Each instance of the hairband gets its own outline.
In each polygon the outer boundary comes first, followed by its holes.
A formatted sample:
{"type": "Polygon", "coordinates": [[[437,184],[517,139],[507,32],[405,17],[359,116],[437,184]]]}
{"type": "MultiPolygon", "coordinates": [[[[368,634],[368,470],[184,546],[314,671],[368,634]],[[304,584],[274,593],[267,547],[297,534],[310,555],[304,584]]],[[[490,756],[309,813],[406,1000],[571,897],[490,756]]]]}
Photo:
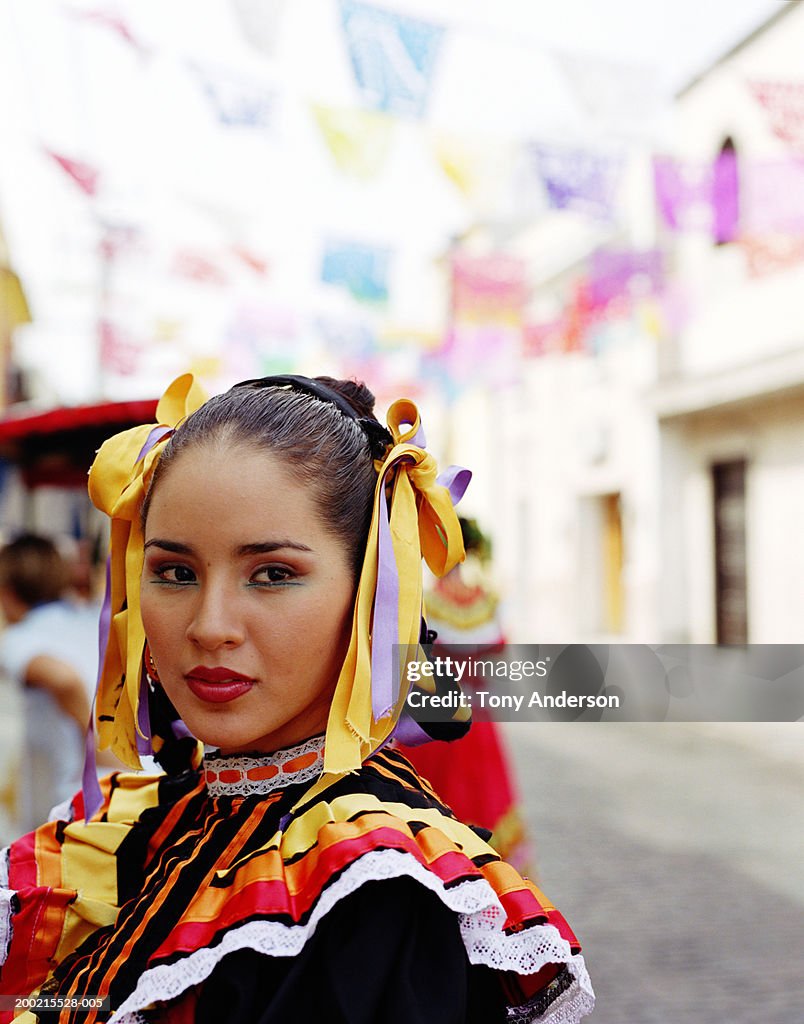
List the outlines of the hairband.
{"type": "Polygon", "coordinates": [[[285,374],[253,379],[238,383],[233,387],[288,387],[294,390],[311,395],[325,402],[335,405],[346,417],[354,420],[365,433],[369,441],[373,457],[381,458],[388,446],[394,442],[389,431],[375,418],[360,416],[346,398],[338,392],[317,380],[297,375],[285,374]]]}

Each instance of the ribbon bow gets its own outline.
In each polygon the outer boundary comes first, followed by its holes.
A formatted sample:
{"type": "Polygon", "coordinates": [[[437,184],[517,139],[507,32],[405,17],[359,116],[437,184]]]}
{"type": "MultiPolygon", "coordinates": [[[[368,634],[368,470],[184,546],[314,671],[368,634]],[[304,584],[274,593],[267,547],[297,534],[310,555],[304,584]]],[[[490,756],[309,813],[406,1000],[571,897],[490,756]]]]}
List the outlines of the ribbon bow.
{"type": "Polygon", "coordinates": [[[111,518],[111,536],[106,599],[101,617],[99,674],[95,702],[95,717],[99,749],[109,748],[124,763],[137,770],[141,767],[139,754],[146,751],[149,737],[146,701],[140,691],[145,637],[140,610],[140,579],[143,562],[143,536],[140,518],[142,506],[154,469],[166,442],[179,422],[204,403],[206,396],[191,374],[183,374],[170,385],[158,403],[156,413],[157,423],[142,425],[115,435],[101,446],[89,472],[89,495],[94,504],[111,518]]]}
{"type": "Polygon", "coordinates": [[[459,521],[453,505],[462,495],[472,474],[453,466],[443,478],[438,478],[434,457],[425,451],[419,413],[414,403],[405,399],[393,403],[388,414],[388,426],[394,442],[382,461],[374,463],[378,471],[371,525],[355,602],[350,643],[335,691],[327,725],[324,771],[338,774],[358,769],[363,761],[389,738],[401,714],[409,687],[403,684],[404,668],[394,664],[395,644],[412,652],[418,652],[422,610],[422,557],[435,575],[443,576],[465,557],[459,521]]]}

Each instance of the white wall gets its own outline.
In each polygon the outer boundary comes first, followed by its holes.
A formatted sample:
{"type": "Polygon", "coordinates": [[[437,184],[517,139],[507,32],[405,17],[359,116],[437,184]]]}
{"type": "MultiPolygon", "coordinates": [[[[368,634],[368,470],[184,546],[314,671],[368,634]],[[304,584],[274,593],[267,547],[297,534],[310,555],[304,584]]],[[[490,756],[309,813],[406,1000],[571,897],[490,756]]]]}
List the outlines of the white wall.
{"type": "MultiPolygon", "coordinates": [[[[760,279],[749,278],[745,253],[736,243],[715,247],[706,232],[678,237],[675,255],[679,278],[696,313],[678,339],[678,370],[686,374],[711,372],[757,360],[804,345],[804,265],[760,279]]],[[[765,111],[750,92],[749,81],[802,81],[802,53],[804,49],[804,9],[798,4],[769,28],[709,72],[680,96],[677,103],[674,152],[681,160],[710,161],[716,157],[725,138],[732,137],[743,171],[747,162],[790,159],[791,149],[773,134],[765,111]]],[[[741,217],[750,217],[742,190],[741,217]]],[[[750,222],[741,226],[750,232],[750,222]]]]}
{"type": "Polygon", "coordinates": [[[663,634],[669,639],[699,643],[715,643],[714,564],[714,523],[711,464],[741,458],[747,459],[746,488],[746,532],[749,642],[759,643],[798,643],[802,634],[802,581],[804,574],[804,395],[769,401],[761,399],[727,411],[711,411],[673,422],[664,429],[664,449],[675,445],[675,461],[671,455],[664,460],[664,489],[679,494],[677,509],[666,507],[667,524],[681,528],[665,530],[666,597],[662,613],[663,634]]]}

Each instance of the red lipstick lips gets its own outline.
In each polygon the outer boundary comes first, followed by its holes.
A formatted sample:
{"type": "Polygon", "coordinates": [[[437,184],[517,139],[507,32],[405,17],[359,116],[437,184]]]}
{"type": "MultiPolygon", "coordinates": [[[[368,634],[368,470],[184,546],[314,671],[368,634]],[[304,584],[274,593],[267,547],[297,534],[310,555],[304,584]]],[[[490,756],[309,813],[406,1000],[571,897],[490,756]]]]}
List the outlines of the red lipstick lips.
{"type": "Polygon", "coordinates": [[[223,703],[233,700],[247,692],[251,689],[255,681],[251,678],[225,667],[212,668],[197,666],[184,674],[188,687],[195,696],[202,700],[212,703],[223,703]]]}

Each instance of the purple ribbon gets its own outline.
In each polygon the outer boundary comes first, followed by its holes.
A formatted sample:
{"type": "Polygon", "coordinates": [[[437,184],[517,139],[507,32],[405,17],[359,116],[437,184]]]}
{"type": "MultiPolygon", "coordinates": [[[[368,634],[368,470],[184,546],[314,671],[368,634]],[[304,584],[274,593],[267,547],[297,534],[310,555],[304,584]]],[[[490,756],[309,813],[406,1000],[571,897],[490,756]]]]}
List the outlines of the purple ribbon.
{"type": "Polygon", "coordinates": [[[137,716],[138,730],[135,737],[137,752],[141,755],[152,755],[153,752],[149,705],[149,685],[146,672],[142,671],[141,675],[138,701],[137,716]]]}
{"type": "Polygon", "coordinates": [[[399,606],[399,580],[390,527],[385,489],[387,475],[398,463],[388,467],[378,485],[380,489],[380,512],[377,580],[372,621],[371,675],[372,711],[375,722],[385,716],[395,704],[399,690],[399,683],[393,670],[393,651],[399,640],[398,624],[399,606]]]}
{"type": "Polygon", "coordinates": [[[464,495],[472,478],[472,472],[465,468],[451,464],[437,479],[437,483],[448,489],[453,506],[457,506],[464,495]]]}
{"type": "MultiPolygon", "coordinates": [[[[399,580],[390,527],[387,503],[384,493],[387,475],[402,459],[388,467],[379,485],[381,489],[377,580],[372,621],[371,677],[372,711],[375,722],[387,715],[397,702],[400,690],[400,677],[394,666],[393,649],[399,644],[399,580]]],[[[458,466],[450,466],[435,481],[448,490],[453,506],[460,501],[471,479],[471,471],[458,466]]],[[[424,439],[423,429],[419,428],[415,437],[424,439]]]]}
{"type": "Polygon", "coordinates": [[[418,723],[405,711],[401,716],[389,740],[392,738],[397,741],[410,747],[416,747],[432,741],[432,737],[428,735],[418,723]]]}
{"type": "Polygon", "coordinates": [[[171,723],[171,728],[174,738],[178,739],[189,738],[195,738],[181,718],[176,718],[171,723]]]}
{"type": "MultiPolygon", "coordinates": [[[[403,712],[386,743],[393,739],[409,747],[420,746],[432,741],[432,737],[417,723],[409,713],[403,712]]],[[[471,471],[462,467],[453,465],[448,467],[437,479],[437,483],[448,489],[453,506],[456,506],[464,495],[472,476],[471,471]]],[[[400,686],[397,682],[397,691],[400,686]]]]}
{"type": "Polygon", "coordinates": [[[163,439],[167,434],[171,433],[173,428],[161,425],[163,426],[157,426],[152,429],[135,462],[135,465],[142,461],[156,443],[163,439]]]}
{"type": "Polygon", "coordinates": [[[88,821],[99,809],[103,801],[97,774],[94,721],[97,692],[103,669],[109,637],[111,618],[111,584],[110,559],[107,558],[105,589],[105,595],[99,618],[99,657],[96,684],[96,689],[85,739],[85,754],[82,781],[82,788],[84,804],[84,820],[88,821]]]}
{"type": "MultiPolygon", "coordinates": [[[[99,619],[99,657],[95,693],[85,741],[85,755],[82,779],[82,788],[84,803],[84,820],[88,822],[101,807],[103,799],[97,775],[94,721],[98,690],[103,672],[111,625],[111,560],[107,557],[105,595],[99,619]]],[[[138,723],[146,738],[137,733],[136,738],[137,751],[141,754],[152,754],[150,722],[147,697],[147,681],[142,677],[138,705],[138,723]]],[[[151,431],[134,464],[139,463],[148,453],[172,428],[165,426],[156,426],[151,431]]]]}

